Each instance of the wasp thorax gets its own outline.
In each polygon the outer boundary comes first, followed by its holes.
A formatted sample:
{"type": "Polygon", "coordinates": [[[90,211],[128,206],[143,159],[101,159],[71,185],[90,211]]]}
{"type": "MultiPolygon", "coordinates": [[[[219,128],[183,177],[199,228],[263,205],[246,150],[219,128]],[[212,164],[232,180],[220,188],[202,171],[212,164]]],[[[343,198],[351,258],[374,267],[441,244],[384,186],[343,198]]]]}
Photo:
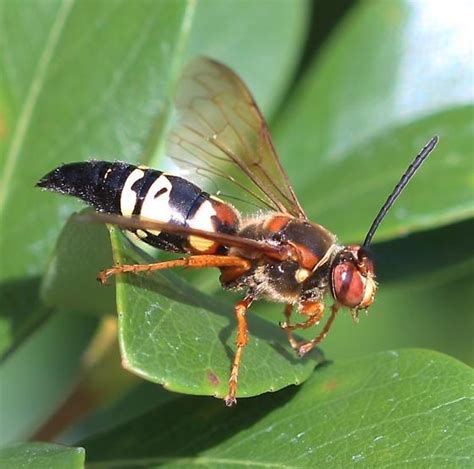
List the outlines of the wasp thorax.
{"type": "Polygon", "coordinates": [[[347,246],[341,251],[335,257],[331,271],[331,285],[333,295],[336,301],[345,306],[357,309],[364,309],[369,307],[372,303],[375,295],[376,289],[375,277],[373,264],[366,250],[358,246],[347,246]]]}

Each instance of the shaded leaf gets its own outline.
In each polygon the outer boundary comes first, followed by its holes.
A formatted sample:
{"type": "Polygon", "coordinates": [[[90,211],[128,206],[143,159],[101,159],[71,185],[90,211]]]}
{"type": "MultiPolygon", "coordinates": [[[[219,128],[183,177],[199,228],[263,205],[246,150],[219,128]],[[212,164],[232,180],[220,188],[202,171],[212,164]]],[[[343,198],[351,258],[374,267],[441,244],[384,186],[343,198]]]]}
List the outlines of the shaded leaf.
{"type": "Polygon", "coordinates": [[[382,287],[368,317],[363,317],[356,326],[348,315],[342,316],[323,346],[327,357],[333,359],[364,355],[373,351],[379,351],[394,347],[424,347],[447,353],[472,366],[474,362],[474,351],[472,345],[472,274],[450,281],[427,283],[418,282],[382,287]]]}
{"type": "Polygon", "coordinates": [[[81,222],[72,215],[60,235],[54,252],[41,285],[41,295],[45,303],[60,309],[79,312],[102,314],[110,314],[115,312],[115,288],[113,284],[107,288],[101,287],[96,278],[100,271],[112,265],[112,256],[109,237],[105,226],[81,222]]]}
{"type": "Polygon", "coordinates": [[[465,221],[432,230],[415,233],[395,240],[374,245],[372,249],[377,265],[377,277],[383,284],[391,282],[401,283],[405,286],[413,281],[418,284],[423,282],[431,283],[437,278],[440,282],[458,278],[472,272],[474,265],[474,246],[470,241],[474,236],[474,219],[465,221]]]}
{"type": "Polygon", "coordinates": [[[76,315],[64,315],[54,314],[9,356],[0,364],[0,381],[1,385],[0,400],[0,445],[30,438],[65,398],[78,373],[82,354],[96,329],[97,323],[96,318],[76,315]]]}
{"type": "Polygon", "coordinates": [[[56,440],[60,443],[68,445],[100,433],[111,430],[115,427],[150,411],[165,402],[182,398],[179,394],[168,392],[163,388],[153,383],[141,380],[137,385],[130,389],[119,398],[111,402],[107,402],[70,428],[56,440]]]}
{"type": "Polygon", "coordinates": [[[329,465],[333,467],[344,467],[357,462],[369,467],[384,467],[405,465],[468,466],[472,463],[472,387],[473,371],[452,358],[428,351],[408,350],[397,352],[387,352],[319,367],[311,379],[298,388],[294,387],[275,394],[241,401],[235,410],[226,409],[221,403],[201,398],[183,398],[163,405],[153,411],[101,436],[81,442],[87,448],[90,467],[124,467],[132,461],[136,464],[188,465],[192,464],[245,466],[270,465],[290,467],[329,465]]]}
{"type": "Polygon", "coordinates": [[[71,448],[55,444],[47,443],[21,443],[0,449],[0,465],[5,468],[17,468],[52,469],[62,469],[66,467],[71,469],[84,468],[85,452],[83,448],[71,448]]]}
{"type": "Polygon", "coordinates": [[[41,303],[39,296],[39,286],[41,282],[38,276],[18,279],[14,279],[0,283],[0,362],[10,353],[32,332],[48,317],[51,312],[50,308],[41,303]]]}

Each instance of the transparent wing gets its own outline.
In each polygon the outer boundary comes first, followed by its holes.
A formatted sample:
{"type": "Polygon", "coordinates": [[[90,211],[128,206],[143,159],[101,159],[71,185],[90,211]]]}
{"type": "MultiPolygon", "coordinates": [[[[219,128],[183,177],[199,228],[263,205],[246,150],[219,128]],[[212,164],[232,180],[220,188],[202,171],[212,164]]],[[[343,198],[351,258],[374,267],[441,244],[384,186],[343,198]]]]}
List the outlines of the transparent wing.
{"type": "Polygon", "coordinates": [[[115,225],[128,230],[158,230],[163,232],[186,236],[197,236],[209,240],[216,241],[224,246],[231,247],[237,247],[252,253],[256,252],[265,254],[276,259],[283,259],[287,258],[288,254],[285,246],[276,246],[263,241],[259,241],[234,235],[197,229],[186,226],[182,226],[172,223],[162,222],[146,219],[139,216],[126,217],[121,215],[98,212],[89,212],[76,215],[76,220],[85,222],[100,223],[107,223],[115,225]]]}
{"type": "Polygon", "coordinates": [[[275,152],[267,125],[250,92],[242,81],[234,72],[224,65],[206,58],[201,57],[191,61],[186,67],[178,87],[176,98],[176,114],[168,136],[166,154],[175,163],[186,171],[213,181],[223,196],[236,199],[252,199],[253,203],[271,210],[283,212],[299,218],[306,218],[275,152]]]}

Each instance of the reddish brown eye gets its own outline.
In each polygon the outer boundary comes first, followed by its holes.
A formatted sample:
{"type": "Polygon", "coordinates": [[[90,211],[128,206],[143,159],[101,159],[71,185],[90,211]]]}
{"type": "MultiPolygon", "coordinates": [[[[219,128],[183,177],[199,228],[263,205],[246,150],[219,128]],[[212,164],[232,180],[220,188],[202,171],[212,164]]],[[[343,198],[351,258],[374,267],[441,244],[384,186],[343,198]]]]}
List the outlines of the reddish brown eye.
{"type": "Polygon", "coordinates": [[[332,284],[333,294],[336,300],[347,307],[353,308],[359,306],[362,302],[364,298],[365,288],[365,280],[359,271],[356,265],[350,262],[344,262],[335,266],[332,272],[332,284]]]}

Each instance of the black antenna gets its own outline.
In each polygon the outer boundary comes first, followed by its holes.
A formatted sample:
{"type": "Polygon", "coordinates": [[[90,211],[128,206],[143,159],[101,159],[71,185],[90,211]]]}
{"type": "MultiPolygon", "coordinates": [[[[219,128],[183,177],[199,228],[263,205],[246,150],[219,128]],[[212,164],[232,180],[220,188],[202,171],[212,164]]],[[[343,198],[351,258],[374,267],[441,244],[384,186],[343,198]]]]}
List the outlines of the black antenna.
{"type": "Polygon", "coordinates": [[[387,199],[374,220],[368,232],[364,241],[363,246],[366,247],[370,244],[375,233],[386,214],[415,173],[420,166],[433,150],[438,142],[438,137],[434,136],[422,149],[420,152],[409,166],[387,199]]]}

